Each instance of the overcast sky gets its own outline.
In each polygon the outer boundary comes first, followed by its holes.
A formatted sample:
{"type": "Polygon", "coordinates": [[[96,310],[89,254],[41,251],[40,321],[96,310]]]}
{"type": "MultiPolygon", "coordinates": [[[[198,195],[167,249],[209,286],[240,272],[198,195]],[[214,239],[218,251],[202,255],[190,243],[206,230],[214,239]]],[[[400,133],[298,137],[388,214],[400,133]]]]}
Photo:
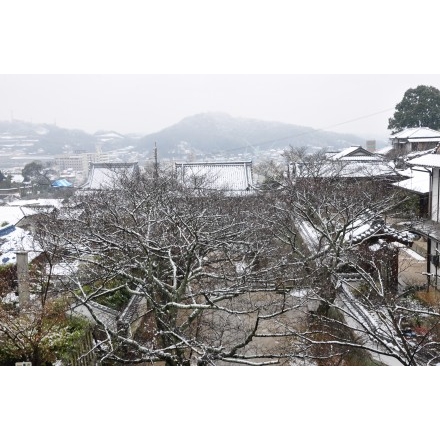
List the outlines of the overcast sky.
{"type": "MultiPolygon", "coordinates": [[[[198,0],[155,2],[123,0],[60,2],[56,0],[24,0],[2,4],[3,21],[0,31],[3,43],[0,77],[0,120],[18,119],[38,123],[55,123],[60,127],[81,129],[91,133],[100,130],[113,130],[123,133],[153,133],[178,122],[185,117],[204,112],[225,112],[232,116],[284,122],[313,128],[386,138],[388,121],[407,89],[423,84],[440,88],[440,70],[436,56],[438,36],[437,14],[424,14],[423,20],[414,22],[414,9],[377,0],[371,0],[368,8],[358,8],[349,0],[294,2],[279,0],[246,2],[239,0],[198,0]],[[411,22],[411,32],[397,32],[392,23],[411,22]],[[429,74],[416,74],[421,70],[429,74]]],[[[418,9],[428,10],[429,1],[419,0],[418,9]]]]}
{"type": "Polygon", "coordinates": [[[91,133],[100,130],[113,130],[123,133],[153,133],[178,122],[185,117],[204,112],[224,112],[233,116],[283,122],[320,129],[386,138],[389,133],[387,129],[388,118],[392,116],[396,105],[403,97],[406,90],[422,84],[440,88],[440,75],[353,74],[228,74],[221,75],[173,74],[164,75],[152,74],[105,74],[47,75],[23,74],[19,75],[3,74],[0,78],[0,120],[18,119],[38,123],[55,123],[60,127],[81,129],[91,133]]]}

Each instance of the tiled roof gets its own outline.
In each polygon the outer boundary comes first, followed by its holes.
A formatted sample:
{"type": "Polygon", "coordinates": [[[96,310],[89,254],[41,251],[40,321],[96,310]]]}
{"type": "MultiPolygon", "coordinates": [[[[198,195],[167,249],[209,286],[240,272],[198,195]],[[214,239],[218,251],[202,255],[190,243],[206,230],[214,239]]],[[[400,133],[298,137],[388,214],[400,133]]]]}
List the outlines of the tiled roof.
{"type": "Polygon", "coordinates": [[[368,157],[373,156],[374,158],[374,155],[367,150],[359,146],[353,146],[348,148],[347,148],[331,156],[332,161],[333,160],[344,160],[349,158],[368,157]]]}
{"type": "Polygon", "coordinates": [[[370,223],[362,224],[357,228],[353,232],[350,237],[352,244],[357,244],[362,242],[363,240],[373,238],[373,237],[377,238],[386,236],[398,242],[409,246],[412,242],[407,236],[401,233],[395,229],[386,225],[384,221],[374,221],[370,223]]]}
{"type": "Polygon", "coordinates": [[[440,154],[427,154],[420,157],[415,158],[408,161],[407,162],[408,165],[414,165],[428,167],[440,168],[440,154]]]}
{"type": "Polygon", "coordinates": [[[314,169],[314,164],[300,163],[296,164],[296,176],[305,178],[310,177],[314,177],[331,178],[335,177],[344,178],[369,178],[374,177],[397,176],[394,167],[388,163],[372,161],[363,162],[353,161],[328,161],[314,169]]]}
{"type": "MultiPolygon", "coordinates": [[[[413,192],[420,194],[425,194],[429,193],[430,189],[430,175],[427,171],[408,170],[411,172],[406,174],[409,178],[405,180],[391,184],[394,186],[413,192]]],[[[405,173],[399,173],[399,174],[403,175],[405,173]]]]}
{"type": "Polygon", "coordinates": [[[36,214],[38,211],[28,207],[22,206],[0,206],[0,224],[4,223],[8,223],[12,225],[16,225],[19,221],[23,219],[24,217],[36,214]]]}
{"type": "Polygon", "coordinates": [[[405,139],[418,138],[420,142],[420,140],[428,138],[436,138],[440,137],[440,132],[426,127],[417,127],[413,128],[407,128],[402,131],[397,133],[390,136],[390,139],[405,139]]]}
{"type": "Polygon", "coordinates": [[[433,137],[428,139],[426,138],[422,138],[420,137],[408,139],[409,144],[410,143],[414,143],[423,142],[428,140],[430,142],[440,142],[440,136],[438,137],[433,137]]]}
{"type": "Polygon", "coordinates": [[[88,301],[87,306],[83,304],[79,303],[75,305],[71,308],[71,313],[82,316],[89,320],[90,322],[94,323],[96,322],[92,314],[89,309],[90,308],[98,319],[107,327],[112,331],[117,332],[117,322],[118,312],[110,308],[97,303],[93,301],[88,301]]]}
{"type": "Polygon", "coordinates": [[[7,234],[1,236],[0,245],[0,265],[11,264],[16,264],[16,251],[29,251],[29,261],[31,261],[39,255],[42,251],[34,240],[30,233],[18,227],[13,227],[7,231],[7,234]]]}
{"type": "Polygon", "coordinates": [[[91,189],[95,190],[102,189],[111,189],[116,182],[124,175],[128,173],[130,175],[134,173],[138,166],[137,162],[132,163],[91,163],[87,182],[81,186],[81,189],[91,189]]]}
{"type": "Polygon", "coordinates": [[[376,151],[375,153],[381,155],[385,155],[393,150],[395,148],[391,145],[389,145],[387,146],[377,150],[376,151]]]}
{"type": "Polygon", "coordinates": [[[220,190],[237,191],[243,191],[251,189],[253,185],[252,174],[252,162],[194,162],[192,163],[176,163],[176,171],[181,182],[196,188],[199,184],[201,188],[220,190]]]}

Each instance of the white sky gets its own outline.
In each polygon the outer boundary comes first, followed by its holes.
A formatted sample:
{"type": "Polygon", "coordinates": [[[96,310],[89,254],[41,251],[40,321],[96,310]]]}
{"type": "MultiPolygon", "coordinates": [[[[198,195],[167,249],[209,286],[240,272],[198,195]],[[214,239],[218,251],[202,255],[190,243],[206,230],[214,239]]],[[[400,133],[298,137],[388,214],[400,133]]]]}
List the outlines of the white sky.
{"type": "Polygon", "coordinates": [[[123,133],[137,132],[146,134],[154,132],[176,123],[187,116],[208,111],[220,111],[236,116],[283,122],[315,128],[364,135],[387,137],[389,133],[387,129],[388,118],[393,115],[395,106],[402,98],[407,89],[421,84],[434,86],[440,89],[440,75],[350,74],[170,74],[78,74],[74,75],[48,74],[35,75],[31,74],[11,75],[2,74],[0,78],[0,120],[18,119],[38,123],[55,123],[61,127],[81,129],[92,133],[98,130],[113,130],[123,133]]]}

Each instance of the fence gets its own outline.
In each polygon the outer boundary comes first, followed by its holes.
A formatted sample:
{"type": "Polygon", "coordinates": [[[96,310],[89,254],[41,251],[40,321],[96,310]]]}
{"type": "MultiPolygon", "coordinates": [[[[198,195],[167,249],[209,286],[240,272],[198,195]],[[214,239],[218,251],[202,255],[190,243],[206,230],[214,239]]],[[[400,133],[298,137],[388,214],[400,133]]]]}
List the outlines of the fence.
{"type": "Polygon", "coordinates": [[[96,359],[93,351],[94,345],[92,331],[88,331],[83,339],[80,343],[78,349],[72,352],[70,365],[75,366],[91,366],[96,365],[96,359]]]}

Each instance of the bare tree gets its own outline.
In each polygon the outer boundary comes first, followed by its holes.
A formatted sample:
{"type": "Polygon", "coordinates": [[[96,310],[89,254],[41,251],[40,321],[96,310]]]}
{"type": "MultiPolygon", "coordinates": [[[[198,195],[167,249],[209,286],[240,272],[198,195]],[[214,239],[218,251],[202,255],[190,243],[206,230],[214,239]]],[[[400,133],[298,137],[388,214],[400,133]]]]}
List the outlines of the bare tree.
{"type": "Polygon", "coordinates": [[[278,362],[281,357],[272,351],[247,350],[257,335],[271,321],[291,310],[293,304],[283,283],[289,271],[288,257],[280,259],[278,239],[272,230],[276,212],[265,197],[258,195],[226,196],[220,191],[203,192],[198,186],[195,192],[181,187],[172,176],[165,175],[154,179],[143,176],[133,179],[122,179],[119,187],[112,190],[78,194],[58,219],[48,218],[39,226],[48,230],[55,240],[62,240],[66,254],[63,261],[80,262],[81,270],[72,278],[68,292],[79,302],[87,307],[122,290],[146,300],[148,309],[144,317],[144,323],[137,337],[113,330],[89,308],[101,328],[104,340],[99,345],[101,357],[106,362],[163,362],[168,365],[211,364],[222,362],[236,362],[260,364],[278,362]]]}
{"type": "Polygon", "coordinates": [[[63,262],[79,264],[79,270],[70,276],[62,292],[88,309],[99,330],[95,351],[100,363],[162,363],[166,365],[279,364],[319,363],[341,364],[355,353],[392,357],[405,365],[437,363],[437,332],[438,308],[427,308],[415,303],[410,292],[399,290],[395,282],[396,240],[405,241],[405,236],[389,228],[383,219],[401,204],[402,198],[390,189],[388,180],[349,178],[339,171],[323,174],[329,165],[324,156],[311,158],[306,164],[312,172],[281,181],[277,188],[235,197],[199,187],[194,191],[181,187],[173,176],[161,173],[153,178],[143,175],[130,179],[122,178],[112,190],[78,193],[58,215],[45,219],[39,227],[47,232],[48,246],[57,245],[64,249],[63,262]],[[138,331],[134,333],[110,326],[92,307],[121,294],[142,299],[147,307],[138,331]],[[423,336],[409,339],[405,323],[419,318],[428,328],[423,336]]]}
{"type": "Polygon", "coordinates": [[[404,365],[433,364],[439,361],[439,349],[438,326],[440,318],[438,304],[433,307],[418,300],[414,290],[399,288],[398,243],[409,246],[410,242],[405,234],[395,230],[386,224],[385,219],[399,210],[406,197],[390,187],[388,178],[368,178],[368,170],[357,176],[347,175],[344,164],[336,164],[315,155],[307,159],[302,158],[303,170],[287,182],[283,191],[285,204],[278,207],[290,214],[303,243],[302,252],[297,248],[298,262],[302,261],[310,274],[308,281],[309,300],[319,304],[313,317],[313,326],[303,333],[305,343],[310,345],[312,356],[319,346],[326,354],[331,345],[333,358],[349,350],[360,349],[371,353],[378,358],[391,357],[404,365]],[[423,323],[421,334],[408,331],[416,322],[423,323]]]}

